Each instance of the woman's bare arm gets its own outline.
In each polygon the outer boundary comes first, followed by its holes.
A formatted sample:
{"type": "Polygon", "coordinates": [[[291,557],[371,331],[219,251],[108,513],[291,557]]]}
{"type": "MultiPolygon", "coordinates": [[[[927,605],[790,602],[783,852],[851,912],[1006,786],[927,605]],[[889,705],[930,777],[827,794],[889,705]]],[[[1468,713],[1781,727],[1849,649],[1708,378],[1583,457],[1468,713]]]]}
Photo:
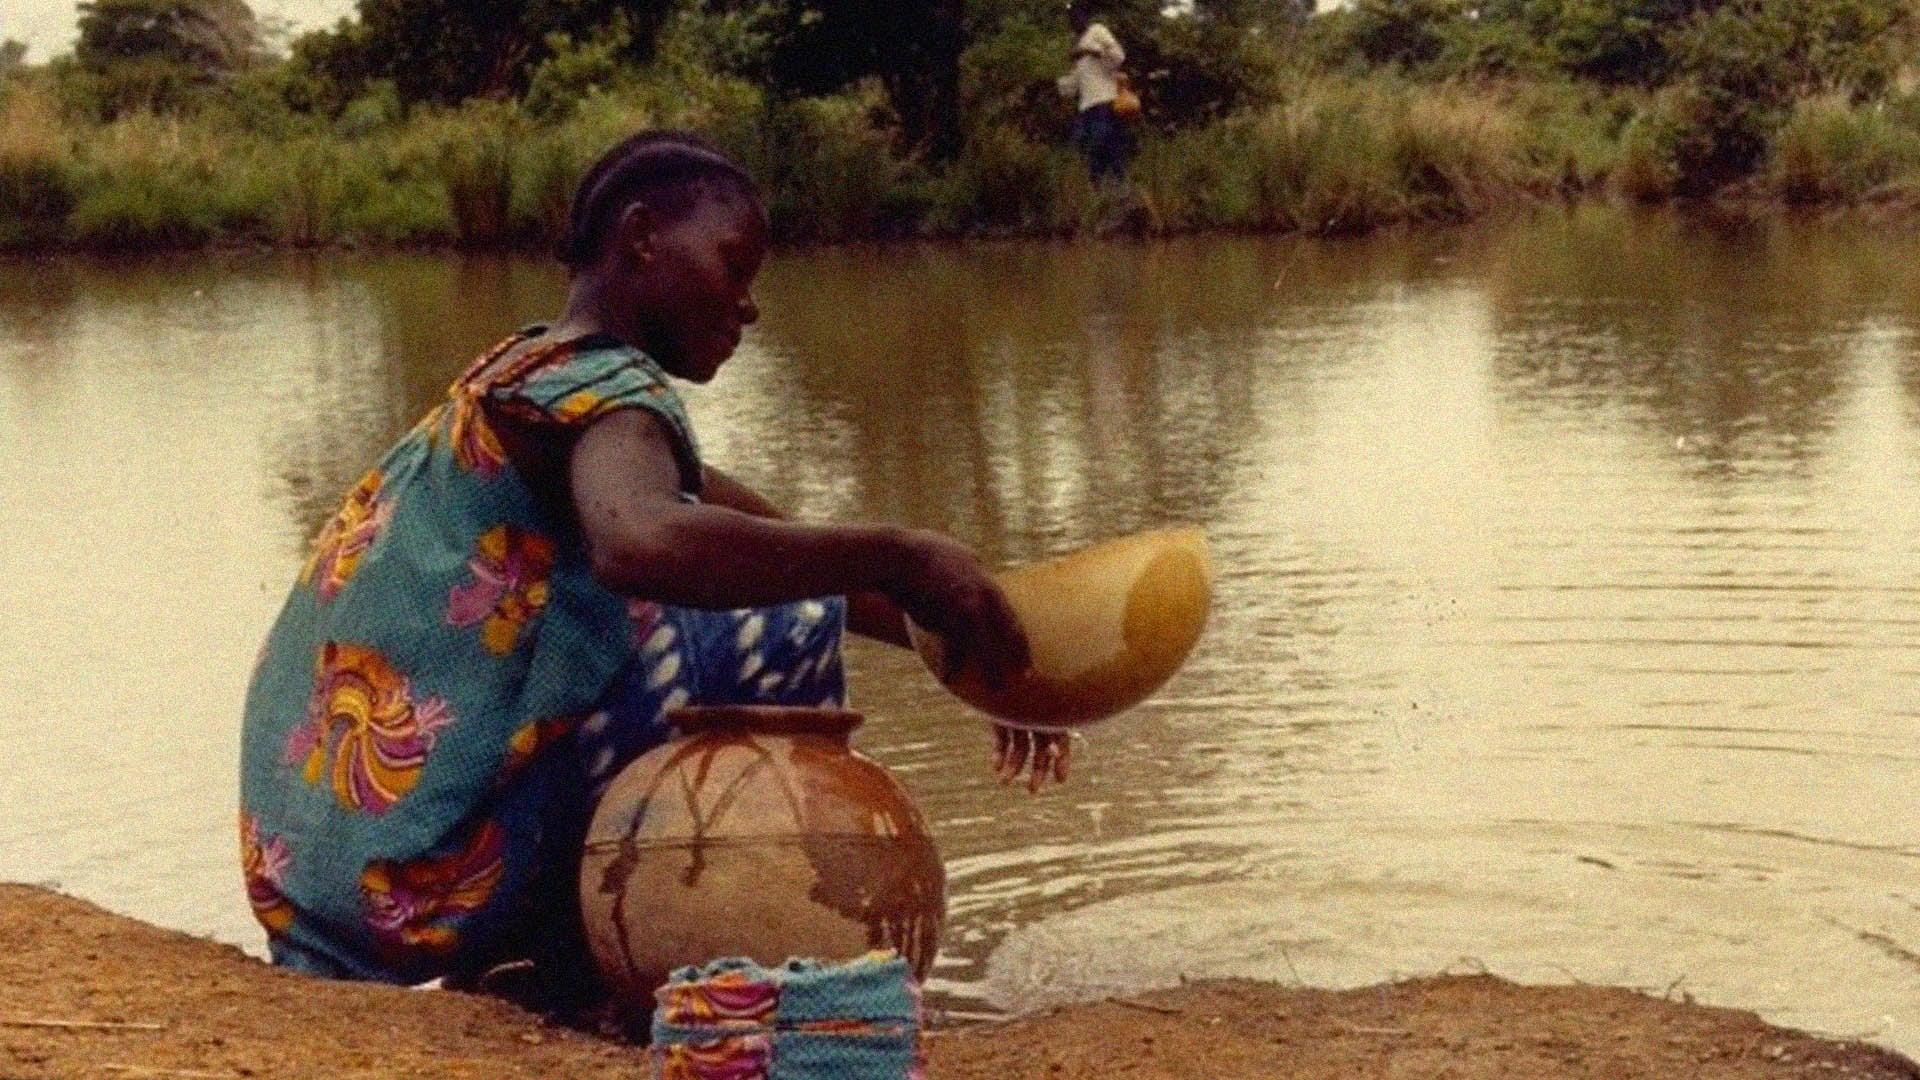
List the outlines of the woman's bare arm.
{"type": "Polygon", "coordinates": [[[743,485],[724,480],[709,503],[685,503],[678,496],[678,468],[660,420],[638,410],[622,410],[594,423],[573,448],[568,483],[598,580],[617,592],[667,603],[715,609],[779,604],[824,595],[878,593],[892,615],[865,601],[857,618],[905,635],[897,613],[905,611],[964,651],[977,653],[986,669],[1006,677],[1027,664],[1026,644],[999,590],[965,546],[933,533],[881,525],[823,526],[801,524],[734,508],[726,500],[775,510],[743,485]]]}
{"type": "MultiPolygon", "coordinates": [[[[848,628],[860,635],[904,648],[910,647],[904,612],[882,592],[869,590],[848,595],[848,628]]],[[[787,514],[757,491],[718,469],[707,465],[704,469],[702,500],[710,504],[724,506],[753,516],[787,521],[787,514]]]]}

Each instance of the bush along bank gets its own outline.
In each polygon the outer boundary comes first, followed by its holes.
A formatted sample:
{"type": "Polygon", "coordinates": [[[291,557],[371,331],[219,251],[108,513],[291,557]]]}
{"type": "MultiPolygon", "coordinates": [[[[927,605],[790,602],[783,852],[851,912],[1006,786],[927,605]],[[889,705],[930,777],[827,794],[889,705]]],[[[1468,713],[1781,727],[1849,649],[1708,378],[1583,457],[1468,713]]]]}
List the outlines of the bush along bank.
{"type": "Polygon", "coordinates": [[[895,95],[876,77],[813,96],[779,91],[751,75],[739,27],[691,18],[668,25],[643,64],[619,56],[626,28],[579,43],[557,37],[521,92],[449,103],[404,100],[392,80],[367,79],[330,106],[297,107],[296,57],[241,78],[106,110],[79,72],[56,63],[0,75],[0,249],[158,250],[208,245],[538,247],[557,231],[577,177],[607,145],[644,126],[701,130],[735,155],[761,180],[776,237],[787,244],[984,235],[1172,234],[1200,230],[1353,233],[1396,224],[1466,221],[1504,208],[1583,196],[1650,202],[1731,194],[1789,205],[1920,204],[1920,94],[1901,90],[1896,56],[1890,77],[1841,82],[1747,69],[1678,38],[1661,73],[1597,78],[1566,57],[1549,62],[1506,39],[1446,39],[1493,31],[1426,11],[1442,0],[1368,0],[1266,39],[1257,55],[1236,55],[1207,106],[1173,107],[1191,87],[1148,81],[1149,112],[1126,185],[1096,187],[1065,140],[1068,108],[1051,93],[1063,41],[1047,23],[1008,17],[963,53],[958,151],[940,156],[906,142],[895,95]]]}

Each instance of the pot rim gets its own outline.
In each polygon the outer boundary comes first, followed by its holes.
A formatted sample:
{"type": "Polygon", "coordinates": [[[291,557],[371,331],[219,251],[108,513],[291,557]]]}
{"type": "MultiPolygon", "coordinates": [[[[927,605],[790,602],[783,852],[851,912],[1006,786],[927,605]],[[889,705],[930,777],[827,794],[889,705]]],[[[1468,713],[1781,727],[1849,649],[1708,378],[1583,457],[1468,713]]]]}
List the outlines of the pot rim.
{"type": "Polygon", "coordinates": [[[759,705],[714,705],[710,706],[686,706],[667,711],[665,719],[683,735],[730,731],[775,735],[809,735],[845,740],[864,723],[864,714],[844,709],[759,705]]]}

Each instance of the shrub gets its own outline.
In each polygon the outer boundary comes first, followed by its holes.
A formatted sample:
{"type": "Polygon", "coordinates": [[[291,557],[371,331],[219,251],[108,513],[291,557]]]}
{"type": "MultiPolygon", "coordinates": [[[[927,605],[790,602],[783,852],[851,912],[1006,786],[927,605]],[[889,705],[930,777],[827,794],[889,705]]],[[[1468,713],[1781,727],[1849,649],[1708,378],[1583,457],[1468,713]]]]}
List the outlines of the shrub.
{"type": "Polygon", "coordinates": [[[618,18],[604,31],[579,43],[564,33],[550,36],[548,43],[551,55],[534,70],[523,102],[529,115],[538,122],[555,123],[565,120],[583,100],[611,90],[625,74],[623,55],[632,45],[631,29],[624,18],[618,18]]]}
{"type": "Polygon", "coordinates": [[[1280,227],[1316,232],[1348,232],[1404,218],[1407,208],[1400,182],[1400,167],[1391,131],[1397,110],[1385,90],[1335,82],[1297,87],[1286,104],[1260,118],[1253,131],[1258,158],[1261,219],[1280,227]]]}
{"type": "Polygon", "coordinates": [[[752,157],[765,191],[771,226],[778,237],[809,241],[853,239],[871,235],[882,222],[889,192],[899,181],[905,168],[891,155],[892,136],[882,88],[870,81],[851,93],[783,102],[768,109],[762,122],[763,147],[752,157]]]}
{"type": "Polygon", "coordinates": [[[1513,117],[1493,98],[1484,94],[1472,96],[1451,90],[1412,95],[1399,119],[1396,156],[1414,218],[1472,218],[1536,186],[1526,164],[1522,135],[1513,117]]]}
{"type": "Polygon", "coordinates": [[[1633,111],[1626,96],[1567,81],[1529,81],[1513,88],[1510,109],[1524,131],[1526,161],[1543,186],[1569,195],[1605,185],[1618,163],[1622,132],[1633,111]]]}
{"type": "Polygon", "coordinates": [[[1039,143],[1008,127],[992,127],[972,133],[957,158],[929,188],[926,227],[940,234],[964,233],[982,229],[1014,229],[1059,232],[1080,226],[1091,190],[1081,158],[1055,144],[1039,143]]]}
{"type": "Polygon", "coordinates": [[[58,239],[79,195],[72,150],[50,96],[16,83],[0,91],[0,248],[41,246],[58,239]]]}
{"type": "Polygon", "coordinates": [[[1644,111],[1630,123],[1623,134],[1620,157],[1612,177],[1613,186],[1624,197],[1637,202],[1656,202],[1672,198],[1678,187],[1679,178],[1673,145],[1677,138],[1675,130],[1654,113],[1644,111]]]}
{"type": "Polygon", "coordinates": [[[87,111],[99,120],[108,121],[124,116],[150,112],[178,115],[192,111],[211,93],[207,78],[200,72],[181,63],[157,57],[125,60],[106,68],[96,69],[75,65],[62,67],[62,78],[72,84],[69,92],[74,102],[85,102],[87,111]]]}
{"type": "Polygon", "coordinates": [[[191,187],[150,171],[128,173],[86,195],[71,216],[71,234],[78,244],[104,250],[170,249],[203,245],[213,237],[219,218],[213,207],[191,187]]]}
{"type": "Polygon", "coordinates": [[[394,166],[378,153],[372,155],[368,170],[349,173],[343,180],[338,228],[340,236],[387,244],[408,244],[452,241],[460,238],[443,185],[437,179],[394,166]]]}
{"type": "Polygon", "coordinates": [[[423,178],[438,188],[451,220],[455,237],[466,246],[498,243],[512,235],[517,148],[524,135],[525,121],[517,106],[510,103],[476,100],[456,109],[423,111],[393,138],[390,178],[402,181],[423,178]]]}
{"type": "Polygon", "coordinates": [[[1061,138],[1074,107],[1062,99],[1053,82],[1063,71],[1060,30],[1023,17],[1008,20],[978,37],[961,56],[962,114],[968,137],[996,128],[1009,128],[1030,141],[1061,138]]]}
{"type": "Polygon", "coordinates": [[[225,227],[245,228],[257,222],[258,204],[244,197],[248,193],[232,185],[232,148],[205,129],[190,126],[178,119],[143,113],[130,115],[100,129],[87,146],[82,194],[70,217],[70,236],[84,246],[112,249],[188,247],[205,243],[225,227]]]}
{"type": "Polygon", "coordinates": [[[1418,68],[1435,62],[1455,46],[1455,39],[1469,20],[1466,0],[1357,0],[1328,24],[1333,30],[1333,48],[1359,57],[1371,64],[1418,68]]]}
{"type": "Polygon", "coordinates": [[[393,80],[379,79],[372,81],[357,95],[345,103],[333,124],[336,134],[348,139],[362,138],[397,125],[404,119],[405,109],[393,80]]]}
{"type": "Polygon", "coordinates": [[[1643,201],[1708,195],[1748,175],[1763,161],[1776,125],[1772,110],[1727,94],[1724,90],[1685,82],[1671,85],[1646,98],[1627,124],[1620,139],[1620,163],[1614,178],[1621,193],[1643,201]]]}
{"type": "Polygon", "coordinates": [[[1232,119],[1148,142],[1137,157],[1131,175],[1149,210],[1153,230],[1167,232],[1209,227],[1246,229],[1263,219],[1256,149],[1246,122],[1232,119]]]}
{"type": "Polygon", "coordinates": [[[264,226],[274,240],[301,246],[310,246],[342,239],[346,204],[369,195],[364,186],[352,183],[356,171],[349,146],[325,137],[311,137],[259,149],[253,162],[254,182],[271,212],[264,226]]]}
{"type": "Polygon", "coordinates": [[[1920,164],[1920,132],[1898,125],[1883,110],[1869,105],[1851,105],[1841,97],[1829,95],[1800,102],[1774,140],[1766,177],[1772,190],[1790,202],[1810,203],[1858,199],[1920,164]]]}

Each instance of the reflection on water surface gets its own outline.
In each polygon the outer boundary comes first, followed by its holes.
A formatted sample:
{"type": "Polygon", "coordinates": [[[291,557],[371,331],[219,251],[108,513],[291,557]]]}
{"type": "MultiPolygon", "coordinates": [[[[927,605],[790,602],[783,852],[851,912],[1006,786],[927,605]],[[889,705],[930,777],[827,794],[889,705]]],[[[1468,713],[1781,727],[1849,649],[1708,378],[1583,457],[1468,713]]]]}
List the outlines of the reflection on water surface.
{"type": "MultiPolygon", "coordinates": [[[[953,905],[937,1000],[960,1014],[1213,972],[1341,985],[1476,963],[1521,978],[1681,985],[1703,999],[1759,1007],[1772,1019],[1920,1048],[1920,560],[1920,241],[1831,226],[1719,229],[1585,211],[1507,226],[1348,243],[1222,239],[1140,247],[1020,245],[785,254],[763,275],[762,320],[723,377],[690,397],[709,456],[809,517],[893,519],[952,531],[1003,562],[1037,558],[1134,529],[1190,520],[1209,530],[1220,574],[1215,621],[1189,669],[1149,705],[1092,733],[1067,788],[1036,800],[993,784],[984,732],[905,656],[862,646],[853,658],[865,749],[899,772],[926,808],[949,862],[953,905]]],[[[342,492],[481,347],[557,305],[561,282],[548,266],[514,260],[332,256],[0,264],[0,574],[12,601],[0,626],[0,725],[17,763],[0,783],[0,877],[48,881],[154,920],[257,945],[232,863],[232,799],[238,702],[250,662],[309,536],[342,492]]]]}

